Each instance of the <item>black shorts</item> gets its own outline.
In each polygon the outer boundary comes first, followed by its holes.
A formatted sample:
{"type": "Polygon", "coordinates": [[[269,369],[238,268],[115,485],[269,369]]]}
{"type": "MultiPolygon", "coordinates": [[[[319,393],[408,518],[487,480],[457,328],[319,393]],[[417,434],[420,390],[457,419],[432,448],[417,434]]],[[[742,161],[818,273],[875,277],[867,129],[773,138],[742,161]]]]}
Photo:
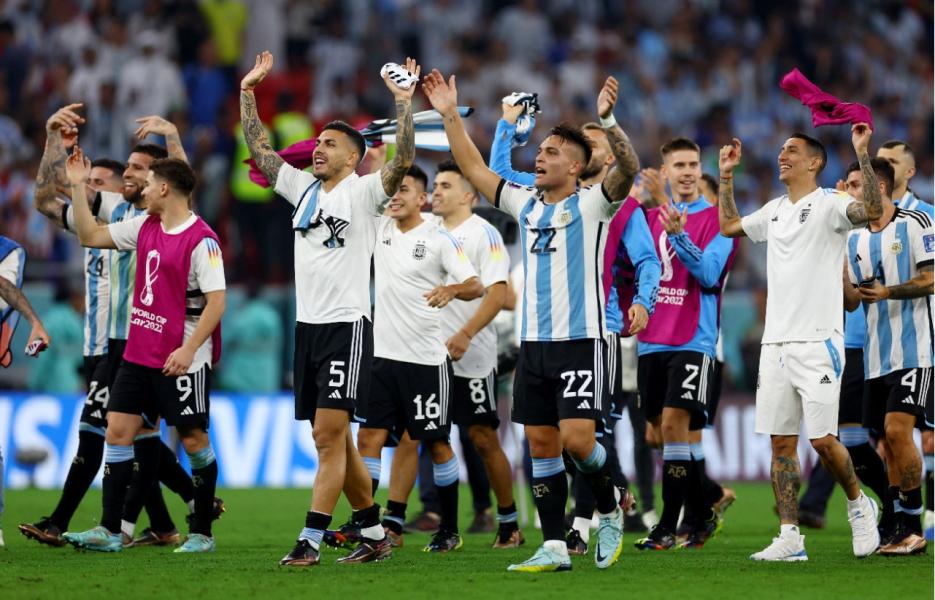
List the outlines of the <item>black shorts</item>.
{"type": "Polygon", "coordinates": [[[612,427],[614,422],[620,420],[625,409],[627,394],[623,389],[623,369],[620,340],[619,334],[612,332],[606,335],[607,349],[607,367],[608,381],[607,394],[608,400],[605,411],[605,418],[608,427],[612,427]]]}
{"type": "Polygon", "coordinates": [[[112,388],[116,378],[117,374],[122,362],[127,342],[126,338],[121,340],[111,338],[108,340],[107,359],[107,367],[106,374],[108,386],[112,388]]]}
{"type": "Polygon", "coordinates": [[[865,383],[864,374],[863,349],[845,348],[845,363],[841,381],[838,424],[855,423],[862,424],[864,420],[864,387],[865,383]]]}
{"type": "Polygon", "coordinates": [[[80,419],[80,423],[83,429],[89,428],[102,433],[106,430],[106,417],[109,401],[109,363],[107,355],[100,355],[96,356],[85,356],[83,367],[87,393],[80,419]]]}
{"type": "Polygon", "coordinates": [[[518,358],[514,383],[514,402],[512,412],[512,421],[527,425],[550,425],[557,426],[560,420],[575,418],[586,418],[602,423],[607,398],[606,343],[603,339],[584,339],[558,342],[522,342],[518,358]]]}
{"type": "Polygon", "coordinates": [[[885,414],[892,412],[907,413],[916,416],[916,427],[923,430],[932,429],[933,419],[933,403],[930,397],[933,367],[897,370],[881,377],[867,380],[865,387],[865,400],[864,425],[880,433],[884,432],[885,414]]]}
{"type": "Polygon", "coordinates": [[[664,407],[685,409],[691,413],[690,430],[694,431],[704,428],[706,424],[715,361],[703,353],[691,351],[673,351],[669,352],[657,352],[638,356],[638,380],[639,392],[644,413],[648,421],[652,421],[660,417],[664,407]]]}
{"type": "Polygon", "coordinates": [[[713,362],[713,370],[710,377],[709,385],[710,389],[708,399],[706,428],[713,428],[721,395],[724,363],[716,358],[713,362]]]}
{"type": "Polygon", "coordinates": [[[123,360],[111,391],[109,411],[143,416],[145,427],[154,427],[161,416],[168,425],[198,427],[207,430],[209,417],[211,368],[205,364],[199,371],[175,377],[163,375],[161,369],[143,366],[123,360]]]}
{"type": "Polygon", "coordinates": [[[455,375],[451,380],[451,397],[453,409],[453,422],[460,427],[475,425],[488,425],[495,430],[499,427],[500,421],[497,410],[497,400],[496,371],[491,371],[486,377],[478,378],[463,377],[455,375]]]}
{"type": "Polygon", "coordinates": [[[318,408],[342,409],[350,413],[351,417],[361,421],[366,411],[371,382],[371,364],[373,357],[372,323],[365,317],[353,322],[319,324],[297,323],[295,333],[294,376],[295,419],[313,421],[318,408]]]}
{"type": "Polygon", "coordinates": [[[448,440],[451,422],[449,411],[449,390],[453,372],[450,360],[440,365],[424,365],[404,362],[383,358],[375,358],[373,362],[371,399],[367,407],[366,420],[361,424],[361,428],[382,429],[388,430],[392,439],[398,442],[406,430],[412,440],[448,440]]]}

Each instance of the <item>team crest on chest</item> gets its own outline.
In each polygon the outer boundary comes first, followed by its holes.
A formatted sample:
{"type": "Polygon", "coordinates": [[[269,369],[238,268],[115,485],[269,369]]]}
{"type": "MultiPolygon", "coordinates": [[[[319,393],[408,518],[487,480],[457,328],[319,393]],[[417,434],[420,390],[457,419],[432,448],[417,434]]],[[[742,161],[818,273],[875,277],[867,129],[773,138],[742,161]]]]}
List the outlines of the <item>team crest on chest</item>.
{"type": "Polygon", "coordinates": [[[415,246],[412,253],[413,258],[417,260],[422,260],[426,255],[426,247],[423,241],[418,241],[415,246]]]}
{"type": "Polygon", "coordinates": [[[802,210],[799,215],[799,222],[800,224],[804,224],[809,216],[811,211],[810,206],[803,209],[802,210]]]}
{"type": "Polygon", "coordinates": [[[903,249],[903,245],[901,241],[897,240],[891,243],[890,248],[890,252],[895,255],[901,253],[903,249]]]}
{"type": "Polygon", "coordinates": [[[560,214],[558,220],[559,224],[564,225],[569,224],[572,220],[572,215],[570,211],[565,211],[560,214]]]}

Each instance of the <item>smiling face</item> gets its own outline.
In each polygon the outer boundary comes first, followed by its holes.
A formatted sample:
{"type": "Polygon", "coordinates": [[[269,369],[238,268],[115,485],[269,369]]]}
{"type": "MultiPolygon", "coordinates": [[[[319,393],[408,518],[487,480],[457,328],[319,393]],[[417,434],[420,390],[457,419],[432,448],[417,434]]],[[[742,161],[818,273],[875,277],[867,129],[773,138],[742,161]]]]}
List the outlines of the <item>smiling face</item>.
{"type": "Polygon", "coordinates": [[[537,152],[535,162],[535,187],[544,190],[557,189],[577,181],[584,167],[584,152],[575,144],[555,135],[550,135],[540,145],[537,152]]]}
{"type": "Polygon", "coordinates": [[[126,169],[123,174],[123,194],[125,199],[130,202],[135,204],[139,202],[143,197],[141,193],[144,187],[151,163],[153,162],[153,157],[145,153],[134,152],[129,155],[126,169]]]}
{"type": "Polygon", "coordinates": [[[334,129],[329,129],[324,131],[319,135],[313,155],[313,175],[320,180],[324,181],[347,174],[355,169],[360,158],[358,150],[347,134],[334,129]]]}
{"type": "Polygon", "coordinates": [[[427,195],[424,187],[420,181],[409,175],[404,177],[398,190],[391,199],[384,214],[398,221],[404,220],[419,212],[426,199],[427,195]]]}
{"type": "Polygon", "coordinates": [[[606,134],[603,130],[588,127],[583,129],[583,133],[590,143],[592,152],[591,159],[580,175],[581,179],[588,180],[600,174],[603,168],[609,164],[613,163],[611,147],[606,134]]]}
{"type": "Polygon", "coordinates": [[[144,184],[141,193],[142,198],[145,202],[148,214],[159,214],[164,210],[166,199],[169,193],[169,188],[168,183],[158,178],[156,178],[152,171],[148,171],[144,180],[144,184]]]}
{"type": "Polygon", "coordinates": [[[701,176],[700,157],[698,151],[686,149],[670,151],[665,157],[661,170],[662,176],[666,178],[673,196],[683,200],[689,199],[697,196],[701,176]]]}
{"type": "Polygon", "coordinates": [[[86,185],[96,192],[102,191],[117,192],[121,192],[124,186],[120,173],[115,173],[107,167],[96,166],[91,169],[86,185]]]}
{"type": "Polygon", "coordinates": [[[778,156],[779,174],[779,180],[786,183],[807,178],[816,179],[821,166],[821,159],[820,155],[810,150],[805,140],[798,138],[789,138],[782,147],[778,156]]]}
{"type": "Polygon", "coordinates": [[[466,206],[470,208],[475,197],[473,192],[466,183],[465,179],[455,171],[441,171],[435,177],[431,200],[433,214],[444,218],[461,210],[466,206]]]}

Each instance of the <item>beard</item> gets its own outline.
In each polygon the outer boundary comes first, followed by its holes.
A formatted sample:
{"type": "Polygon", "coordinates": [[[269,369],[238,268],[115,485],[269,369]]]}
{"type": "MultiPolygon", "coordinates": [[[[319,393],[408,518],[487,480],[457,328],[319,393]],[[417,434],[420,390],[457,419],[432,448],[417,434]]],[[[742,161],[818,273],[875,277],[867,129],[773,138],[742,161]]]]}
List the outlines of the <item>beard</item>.
{"type": "Polygon", "coordinates": [[[600,173],[602,169],[602,165],[596,161],[592,160],[586,166],[582,171],[579,176],[581,180],[585,180],[590,179],[596,176],[600,173]]]}

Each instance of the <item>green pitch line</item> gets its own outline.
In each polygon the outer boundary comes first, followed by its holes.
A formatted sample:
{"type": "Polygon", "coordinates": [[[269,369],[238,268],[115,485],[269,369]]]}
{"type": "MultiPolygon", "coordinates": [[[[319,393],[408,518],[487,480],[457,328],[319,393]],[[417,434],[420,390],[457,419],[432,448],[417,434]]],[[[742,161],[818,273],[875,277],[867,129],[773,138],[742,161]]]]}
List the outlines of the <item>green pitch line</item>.
{"type": "MultiPolygon", "coordinates": [[[[3,526],[7,547],[0,550],[0,598],[115,598],[211,598],[264,600],[268,598],[432,598],[561,598],[590,600],[596,598],[733,598],[867,598],[876,597],[931,598],[933,594],[933,555],[889,559],[876,556],[860,560],[853,558],[843,496],[839,491],[831,501],[826,530],[805,530],[809,563],[762,564],[750,562],[748,555],[765,547],[778,530],[768,484],[737,484],[738,501],[728,511],[724,531],[701,550],[642,553],[631,547],[638,534],[625,534],[625,551],[616,566],[602,573],[594,567],[592,554],[574,558],[572,572],[534,575],[506,573],[506,565],[527,558],[541,541],[541,534],[530,526],[524,527],[528,544],[519,550],[490,550],[493,535],[466,535],[464,549],[448,555],[427,555],[420,550],[430,537],[426,534],[407,534],[404,548],[395,551],[391,561],[346,567],[333,563],[343,552],[324,550],[321,566],[309,569],[280,568],[277,560],[289,551],[302,525],[309,495],[305,490],[220,490],[229,510],[215,525],[217,552],[210,555],[176,555],[166,548],[141,548],[108,555],[42,546],[21,536],[15,525],[50,512],[58,497],[57,491],[7,491],[3,526]]],[[[100,493],[90,491],[72,522],[73,530],[93,527],[100,512],[100,493]]],[[[470,492],[462,487],[462,528],[470,523],[470,492]]],[[[165,493],[177,524],[184,524],[182,502],[165,493]]],[[[341,505],[333,525],[338,526],[349,515],[347,505],[341,505]]],[[[417,513],[419,501],[412,499],[410,515],[417,513]]],[[[378,501],[385,502],[386,490],[379,490],[378,501]]]]}

